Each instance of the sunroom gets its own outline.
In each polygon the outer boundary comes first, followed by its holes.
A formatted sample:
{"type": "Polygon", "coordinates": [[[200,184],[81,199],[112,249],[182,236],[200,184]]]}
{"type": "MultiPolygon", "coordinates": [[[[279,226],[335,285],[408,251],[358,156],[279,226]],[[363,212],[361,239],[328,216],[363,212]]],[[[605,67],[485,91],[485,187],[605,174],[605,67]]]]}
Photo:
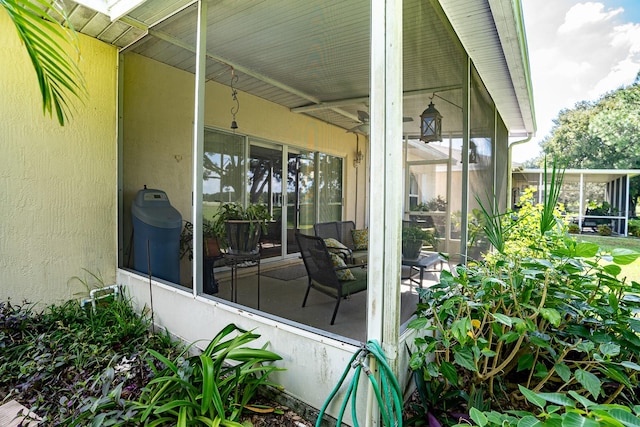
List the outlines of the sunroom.
{"type": "MultiPolygon", "coordinates": [[[[510,135],[524,137],[535,130],[525,37],[519,2],[494,0],[366,1],[335,2],[317,1],[208,2],[155,0],[143,2],[113,23],[102,13],[94,14],[85,6],[77,6],[68,18],[80,31],[120,47],[118,74],[118,129],[119,265],[116,282],[126,287],[139,307],[152,308],[155,322],[187,342],[204,342],[229,322],[259,332],[272,349],[282,355],[285,370],[272,379],[284,385],[288,394],[319,409],[338,379],[350,357],[366,339],[380,341],[403,386],[409,382],[405,344],[411,344],[414,333],[402,325],[400,234],[403,220],[414,218],[431,222],[438,233],[438,249],[462,260],[471,253],[469,227],[479,200],[506,206],[510,135]],[[326,329],[283,318],[248,305],[203,292],[202,219],[230,200],[241,204],[264,203],[274,215],[269,249],[261,253],[260,266],[299,262],[294,232],[312,233],[314,223],[352,219],[358,228],[369,229],[367,288],[362,321],[363,339],[350,338],[326,329]],[[138,272],[132,264],[132,200],[143,187],[163,190],[183,219],[193,223],[193,260],[182,259],[179,281],[170,281],[138,272]],[[443,120],[436,138],[421,136],[421,116],[432,103],[443,120]]],[[[362,394],[359,406],[364,413],[366,395],[362,394]]],[[[332,405],[327,413],[335,415],[339,408],[332,405]]],[[[481,248],[483,239],[472,239],[481,248]]]]}

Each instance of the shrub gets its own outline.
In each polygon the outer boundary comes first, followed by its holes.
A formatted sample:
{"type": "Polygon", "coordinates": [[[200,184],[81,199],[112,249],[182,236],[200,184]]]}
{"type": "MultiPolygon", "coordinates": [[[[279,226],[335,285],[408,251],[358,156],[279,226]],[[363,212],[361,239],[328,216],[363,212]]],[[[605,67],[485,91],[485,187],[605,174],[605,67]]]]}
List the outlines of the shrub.
{"type": "Polygon", "coordinates": [[[630,221],[629,219],[628,233],[633,236],[640,237],[640,219],[631,219],[630,221]]]}
{"type": "Polygon", "coordinates": [[[578,224],[572,223],[568,225],[568,232],[571,234],[579,234],[580,232],[580,228],[578,224]]]}
{"type": "Polygon", "coordinates": [[[609,225],[603,224],[599,224],[597,227],[597,228],[599,235],[604,236],[610,236],[612,232],[611,228],[609,225]]]}
{"type": "MultiPolygon", "coordinates": [[[[468,266],[457,266],[453,272],[442,271],[439,285],[421,290],[417,317],[409,326],[424,332],[416,341],[417,351],[411,355],[411,369],[442,396],[463,397],[478,419],[487,416],[489,403],[501,411],[520,410],[526,412],[507,414],[517,420],[529,416],[543,416],[537,401],[529,399],[539,393],[556,396],[555,403],[568,399],[567,394],[599,404],[639,404],[638,389],[640,370],[640,321],[636,315],[640,310],[640,284],[620,277],[621,265],[633,262],[640,254],[627,250],[615,250],[610,254],[601,253],[597,244],[579,243],[565,233],[566,226],[557,209],[557,186],[561,185],[561,178],[554,179],[554,171],[544,204],[537,206],[525,203],[517,215],[493,213],[483,208],[486,218],[484,229],[487,237],[496,249],[487,261],[468,266]]],[[[572,412],[568,405],[553,407],[559,415],[572,412]]]]}

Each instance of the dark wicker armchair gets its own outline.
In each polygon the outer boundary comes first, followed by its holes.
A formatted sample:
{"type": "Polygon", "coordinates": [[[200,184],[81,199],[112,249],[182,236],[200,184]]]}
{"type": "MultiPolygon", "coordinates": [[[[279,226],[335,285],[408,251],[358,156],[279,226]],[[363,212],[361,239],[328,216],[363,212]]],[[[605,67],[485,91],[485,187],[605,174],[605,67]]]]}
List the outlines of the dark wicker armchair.
{"type": "Polygon", "coordinates": [[[333,326],[341,300],[352,294],[363,291],[367,289],[367,274],[362,265],[352,265],[340,268],[334,267],[333,261],[324,241],[321,237],[312,236],[296,233],[296,237],[308,276],[308,285],[302,306],[306,305],[307,299],[311,288],[337,299],[331,321],[333,326]],[[341,280],[338,276],[337,271],[349,268],[355,279],[356,280],[341,280]]]}

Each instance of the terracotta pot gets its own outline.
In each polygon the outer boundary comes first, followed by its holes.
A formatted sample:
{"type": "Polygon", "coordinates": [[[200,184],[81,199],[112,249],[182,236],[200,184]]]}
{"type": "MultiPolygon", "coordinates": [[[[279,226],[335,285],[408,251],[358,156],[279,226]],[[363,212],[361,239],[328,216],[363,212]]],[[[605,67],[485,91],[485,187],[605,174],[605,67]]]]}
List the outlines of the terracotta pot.
{"type": "Polygon", "coordinates": [[[206,257],[218,257],[222,254],[219,246],[218,240],[214,238],[205,238],[203,242],[203,255],[206,257]]]}

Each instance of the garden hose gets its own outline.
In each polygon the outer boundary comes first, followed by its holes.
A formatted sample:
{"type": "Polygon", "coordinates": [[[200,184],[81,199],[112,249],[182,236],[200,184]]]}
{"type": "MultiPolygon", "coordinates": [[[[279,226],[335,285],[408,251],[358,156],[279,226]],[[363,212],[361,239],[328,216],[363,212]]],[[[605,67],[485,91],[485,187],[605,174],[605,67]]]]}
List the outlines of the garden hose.
{"type": "Polygon", "coordinates": [[[402,427],[402,393],[396,379],[378,342],[374,340],[370,340],[357,351],[353,355],[339,381],[330,394],[319,413],[316,423],[316,427],[320,427],[322,418],[329,404],[343,384],[351,367],[355,370],[341,406],[337,420],[335,425],[340,426],[349,400],[351,400],[351,411],[354,427],[359,427],[357,419],[356,403],[357,391],[360,373],[363,369],[369,379],[378,403],[383,425],[389,427],[402,427]],[[368,357],[373,357],[377,364],[380,377],[380,385],[369,367],[368,357]]]}

